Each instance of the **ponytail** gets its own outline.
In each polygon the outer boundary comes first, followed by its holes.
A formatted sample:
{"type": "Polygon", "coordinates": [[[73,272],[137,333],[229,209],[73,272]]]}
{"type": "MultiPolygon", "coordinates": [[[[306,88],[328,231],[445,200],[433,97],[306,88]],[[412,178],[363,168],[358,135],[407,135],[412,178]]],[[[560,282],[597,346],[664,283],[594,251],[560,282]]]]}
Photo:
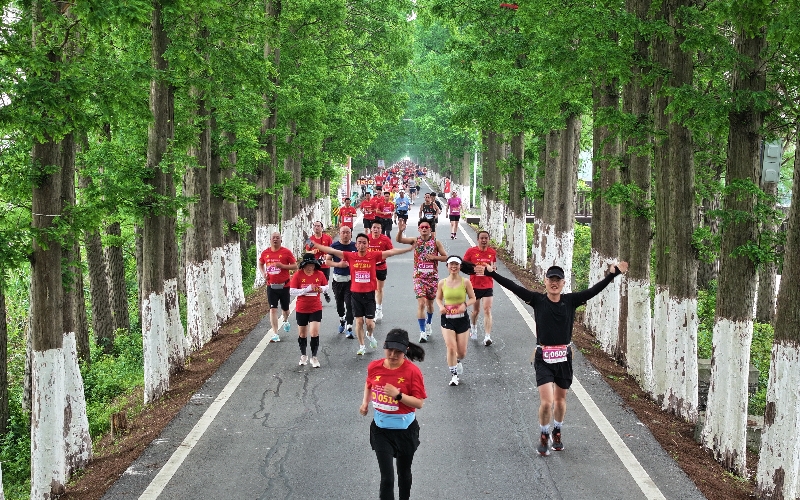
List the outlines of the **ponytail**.
{"type": "Polygon", "coordinates": [[[409,343],[405,357],[412,361],[424,361],[425,355],[425,350],[420,346],[416,344],[408,342],[409,343]]]}

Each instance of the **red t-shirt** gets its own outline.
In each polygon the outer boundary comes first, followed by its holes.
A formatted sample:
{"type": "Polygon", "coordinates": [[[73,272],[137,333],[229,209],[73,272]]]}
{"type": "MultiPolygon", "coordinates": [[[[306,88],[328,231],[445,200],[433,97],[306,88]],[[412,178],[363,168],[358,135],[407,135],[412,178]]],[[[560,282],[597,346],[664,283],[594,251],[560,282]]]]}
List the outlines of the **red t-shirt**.
{"type": "MultiPolygon", "coordinates": [[[[330,235],[323,233],[319,238],[312,234],[309,238],[312,241],[325,246],[332,246],[333,241],[330,235]]],[[[312,246],[312,248],[306,248],[308,252],[313,253],[316,259],[324,263],[324,257],[326,254],[322,251],[312,246]]],[[[325,264],[321,264],[323,269],[330,267],[325,264]]]]}
{"type": "MultiPolygon", "coordinates": [[[[327,281],[324,275],[321,271],[315,269],[311,275],[307,275],[303,270],[301,270],[293,274],[290,281],[290,288],[302,289],[310,285],[319,287],[327,285],[327,281]]],[[[296,302],[296,312],[303,313],[311,313],[322,310],[322,303],[320,297],[320,291],[298,296],[296,302]]]]}
{"type": "Polygon", "coordinates": [[[380,204],[377,208],[379,217],[386,219],[391,219],[395,209],[395,205],[392,201],[381,200],[380,204]]]}
{"type": "MultiPolygon", "coordinates": [[[[373,238],[371,231],[368,235],[368,250],[375,252],[382,252],[386,250],[390,250],[394,248],[390,238],[383,234],[379,235],[378,238],[373,238]]],[[[385,270],[388,268],[385,260],[376,263],[376,270],[385,270]]]]}
{"type": "Polygon", "coordinates": [[[277,268],[274,264],[279,263],[287,265],[296,263],[296,259],[291,251],[284,247],[280,247],[277,251],[273,251],[271,247],[267,247],[261,254],[259,261],[264,264],[267,275],[267,282],[270,284],[286,283],[289,279],[289,270],[277,268]]]}
{"type": "Polygon", "coordinates": [[[385,383],[389,383],[398,388],[403,394],[407,394],[420,399],[426,399],[427,395],[425,389],[423,376],[419,368],[413,363],[406,359],[400,367],[392,370],[384,367],[384,359],[379,359],[369,362],[366,382],[370,390],[370,398],[374,409],[389,414],[402,414],[413,413],[415,409],[399,402],[384,392],[385,383]]]}
{"type": "MultiPolygon", "coordinates": [[[[494,265],[496,262],[496,252],[493,248],[489,247],[484,251],[480,251],[479,247],[475,246],[468,249],[464,255],[463,260],[475,264],[490,264],[494,265]]],[[[494,279],[488,276],[471,275],[470,280],[474,289],[486,289],[493,288],[494,279]]]]}
{"type": "Polygon", "coordinates": [[[344,206],[340,208],[339,213],[341,224],[349,227],[352,229],[354,225],[354,221],[356,216],[356,208],[351,206],[344,206]]]}
{"type": "Polygon", "coordinates": [[[366,255],[362,257],[356,252],[343,252],[343,260],[348,262],[351,276],[351,292],[364,293],[373,291],[377,289],[376,268],[376,263],[381,260],[381,252],[375,252],[367,251],[366,255]]]}
{"type": "Polygon", "coordinates": [[[374,212],[376,208],[374,200],[370,199],[369,201],[365,200],[360,203],[359,207],[362,211],[365,219],[369,220],[374,218],[374,212]]]}

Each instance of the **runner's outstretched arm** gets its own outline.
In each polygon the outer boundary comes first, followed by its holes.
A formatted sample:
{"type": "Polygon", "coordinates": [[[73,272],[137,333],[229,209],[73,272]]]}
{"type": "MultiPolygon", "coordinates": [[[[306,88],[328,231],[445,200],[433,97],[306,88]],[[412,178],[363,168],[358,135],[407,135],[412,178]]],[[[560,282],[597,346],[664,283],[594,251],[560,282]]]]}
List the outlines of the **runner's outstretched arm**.
{"type": "Polygon", "coordinates": [[[578,292],[573,294],[578,303],[584,303],[600,293],[606,286],[612,282],[615,277],[627,271],[628,266],[627,262],[623,261],[616,265],[612,265],[610,272],[604,279],[598,282],[588,289],[578,292]]]}
{"type": "Polygon", "coordinates": [[[491,277],[499,284],[512,292],[527,303],[531,303],[534,297],[534,292],[524,287],[519,285],[511,280],[498,274],[491,266],[487,265],[484,274],[491,277]]]}
{"type": "Polygon", "coordinates": [[[312,242],[313,247],[320,250],[325,253],[336,256],[341,259],[343,256],[343,252],[328,246],[322,245],[316,242],[312,242]]]}

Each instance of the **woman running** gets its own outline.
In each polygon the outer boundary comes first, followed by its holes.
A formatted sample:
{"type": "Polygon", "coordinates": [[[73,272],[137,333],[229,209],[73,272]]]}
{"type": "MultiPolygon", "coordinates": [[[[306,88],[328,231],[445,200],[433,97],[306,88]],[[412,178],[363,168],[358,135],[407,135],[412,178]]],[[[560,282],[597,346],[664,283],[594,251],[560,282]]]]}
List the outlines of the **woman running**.
{"type": "Polygon", "coordinates": [[[445,279],[439,281],[436,294],[436,301],[441,313],[441,322],[442,332],[447,350],[446,357],[450,374],[452,375],[449,385],[454,386],[459,385],[459,376],[463,372],[462,361],[466,356],[468,341],[466,333],[470,331],[470,320],[466,310],[475,303],[476,299],[472,284],[469,279],[462,277],[460,273],[462,259],[456,255],[448,256],[446,261],[449,274],[445,279]]]}
{"type": "Polygon", "coordinates": [[[421,409],[427,396],[421,371],[412,361],[423,361],[426,353],[420,346],[410,343],[407,331],[397,328],[388,331],[384,345],[385,358],[372,361],[369,365],[360,412],[362,416],[367,416],[369,401],[373,404],[374,414],[370,429],[370,444],[376,455],[381,476],[379,499],[394,499],[394,458],[397,462],[397,474],[400,500],[410,499],[412,480],[411,466],[415,452],[419,445],[419,425],[416,418],[415,409],[421,409]]]}
{"type": "Polygon", "coordinates": [[[298,341],[301,353],[299,365],[304,366],[308,364],[307,347],[307,335],[311,335],[311,366],[318,369],[320,365],[317,355],[319,344],[319,333],[322,316],[322,303],[319,295],[328,293],[328,281],[320,268],[320,264],[312,253],[305,253],[299,265],[300,271],[295,273],[290,280],[290,295],[298,297],[296,304],[296,319],[298,327],[298,341]]]}

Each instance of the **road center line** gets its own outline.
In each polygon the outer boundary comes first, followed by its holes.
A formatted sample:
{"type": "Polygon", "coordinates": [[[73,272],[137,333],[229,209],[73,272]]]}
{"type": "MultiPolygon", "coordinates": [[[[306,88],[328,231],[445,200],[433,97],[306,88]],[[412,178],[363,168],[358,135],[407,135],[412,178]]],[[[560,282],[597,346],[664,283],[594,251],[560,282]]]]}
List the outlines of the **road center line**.
{"type": "MultiPolygon", "coordinates": [[[[655,483],[650,477],[588,393],[580,383],[577,378],[573,378],[572,390],[593,421],[646,497],[650,500],[666,500],[664,496],[655,483]]],[[[524,319],[528,327],[535,337],[535,320],[519,299],[511,292],[501,286],[500,287],[524,319]]],[[[476,245],[459,222],[459,228],[465,239],[470,246],[476,245]]]]}
{"type": "MultiPolygon", "coordinates": [[[[273,331],[271,327],[259,343],[236,372],[189,433],[139,498],[139,500],[155,500],[162,492],[192,450],[202,437],[219,412],[261,356],[270,342],[273,331]]],[[[289,315],[294,311],[296,299],[290,303],[289,315]]]]}

